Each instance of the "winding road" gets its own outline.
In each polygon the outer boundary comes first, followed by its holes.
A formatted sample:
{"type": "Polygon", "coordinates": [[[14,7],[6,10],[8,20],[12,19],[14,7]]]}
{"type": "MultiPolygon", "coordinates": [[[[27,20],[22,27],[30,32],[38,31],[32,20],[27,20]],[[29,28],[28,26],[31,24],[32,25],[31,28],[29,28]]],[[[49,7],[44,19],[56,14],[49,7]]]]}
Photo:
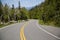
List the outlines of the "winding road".
{"type": "Polygon", "coordinates": [[[7,27],[1,28],[0,29],[0,40],[60,40],[60,28],[49,26],[44,25],[40,25],[38,24],[38,20],[29,20],[29,21],[18,23],[6,26],[7,27]]]}

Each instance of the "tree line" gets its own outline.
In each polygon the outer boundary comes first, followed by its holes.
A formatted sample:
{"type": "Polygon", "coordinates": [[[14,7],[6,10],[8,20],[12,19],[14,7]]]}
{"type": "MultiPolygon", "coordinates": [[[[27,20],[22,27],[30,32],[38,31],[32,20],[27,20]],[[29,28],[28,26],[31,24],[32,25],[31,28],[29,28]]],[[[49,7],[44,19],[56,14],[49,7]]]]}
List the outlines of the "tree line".
{"type": "Polygon", "coordinates": [[[30,12],[30,18],[42,20],[44,23],[45,24],[46,23],[55,25],[60,26],[60,0],[45,0],[45,1],[31,9],[30,12]],[[34,16],[31,16],[32,15],[34,16]]]}
{"type": "Polygon", "coordinates": [[[2,23],[4,23],[14,20],[14,21],[23,20],[27,20],[28,16],[28,11],[25,7],[21,8],[20,5],[20,1],[18,2],[19,6],[16,8],[15,8],[13,3],[12,6],[13,7],[9,7],[7,4],[3,5],[1,1],[1,0],[0,1],[0,25],[2,21],[2,23]]]}
{"type": "Polygon", "coordinates": [[[46,24],[52,24],[58,26],[60,26],[60,0],[45,0],[45,1],[38,5],[37,5],[31,9],[29,10],[28,11],[25,7],[21,8],[20,5],[20,1],[18,2],[19,6],[16,8],[15,9],[14,4],[12,4],[12,8],[10,8],[6,3],[4,7],[1,1],[0,2],[0,24],[1,22],[5,23],[3,22],[8,22],[14,20],[16,21],[21,20],[34,19],[38,19],[40,21],[41,19],[44,23],[44,24],[48,23],[46,24]]]}

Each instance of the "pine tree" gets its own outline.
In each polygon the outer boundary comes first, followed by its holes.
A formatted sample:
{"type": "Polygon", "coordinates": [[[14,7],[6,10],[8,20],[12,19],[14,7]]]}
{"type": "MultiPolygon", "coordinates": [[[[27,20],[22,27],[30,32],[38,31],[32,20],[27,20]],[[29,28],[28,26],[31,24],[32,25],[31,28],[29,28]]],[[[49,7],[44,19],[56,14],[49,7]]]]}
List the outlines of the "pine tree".
{"type": "Polygon", "coordinates": [[[19,7],[18,7],[20,11],[20,1],[17,3],[19,3],[19,7]]]}
{"type": "Polygon", "coordinates": [[[2,14],[3,16],[3,11],[2,7],[3,7],[1,0],[0,1],[0,23],[1,25],[2,14]]]}
{"type": "Polygon", "coordinates": [[[14,4],[12,4],[12,7],[10,13],[10,20],[14,20],[15,18],[15,11],[14,4]]]}

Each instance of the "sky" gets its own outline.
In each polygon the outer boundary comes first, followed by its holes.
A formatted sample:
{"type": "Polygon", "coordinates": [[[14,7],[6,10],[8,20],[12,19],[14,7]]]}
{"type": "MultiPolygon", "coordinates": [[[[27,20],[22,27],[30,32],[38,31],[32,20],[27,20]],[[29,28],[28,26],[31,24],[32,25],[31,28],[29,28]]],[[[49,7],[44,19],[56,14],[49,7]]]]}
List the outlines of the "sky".
{"type": "Polygon", "coordinates": [[[33,7],[45,1],[43,0],[1,0],[4,6],[7,2],[8,6],[12,7],[12,5],[13,3],[15,7],[18,7],[18,1],[20,1],[21,8],[22,7],[33,7]]]}

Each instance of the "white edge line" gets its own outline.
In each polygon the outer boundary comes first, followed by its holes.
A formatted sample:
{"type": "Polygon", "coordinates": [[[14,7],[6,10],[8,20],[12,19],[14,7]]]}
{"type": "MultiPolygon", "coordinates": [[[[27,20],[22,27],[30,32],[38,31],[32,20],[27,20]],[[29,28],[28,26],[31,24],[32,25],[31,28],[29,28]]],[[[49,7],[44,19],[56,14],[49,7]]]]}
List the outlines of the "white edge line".
{"type": "Polygon", "coordinates": [[[60,40],[60,37],[57,36],[49,32],[38,25],[38,23],[36,23],[37,27],[46,33],[60,40]]]}

